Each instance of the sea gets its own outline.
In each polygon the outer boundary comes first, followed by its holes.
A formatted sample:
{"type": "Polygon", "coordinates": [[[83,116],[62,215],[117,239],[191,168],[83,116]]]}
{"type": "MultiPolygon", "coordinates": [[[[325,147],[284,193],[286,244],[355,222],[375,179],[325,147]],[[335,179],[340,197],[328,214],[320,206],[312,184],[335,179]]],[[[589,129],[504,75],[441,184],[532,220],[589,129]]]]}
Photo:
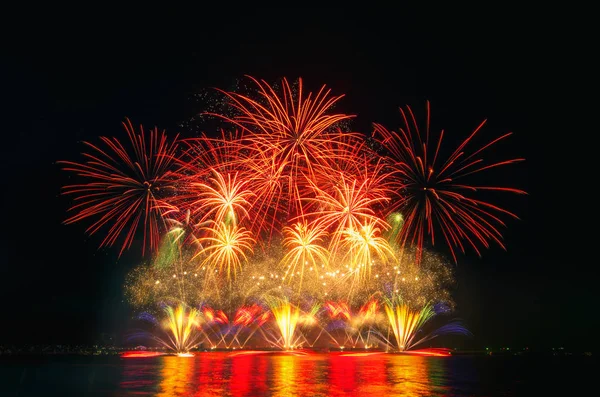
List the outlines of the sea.
{"type": "Polygon", "coordinates": [[[236,397],[259,396],[389,396],[571,396],[596,395],[595,379],[597,368],[595,356],[522,356],[456,355],[441,357],[378,353],[326,353],[294,354],[259,352],[201,352],[189,357],[168,356],[146,357],[96,356],[0,356],[0,396],[199,396],[232,396],[236,397]]]}

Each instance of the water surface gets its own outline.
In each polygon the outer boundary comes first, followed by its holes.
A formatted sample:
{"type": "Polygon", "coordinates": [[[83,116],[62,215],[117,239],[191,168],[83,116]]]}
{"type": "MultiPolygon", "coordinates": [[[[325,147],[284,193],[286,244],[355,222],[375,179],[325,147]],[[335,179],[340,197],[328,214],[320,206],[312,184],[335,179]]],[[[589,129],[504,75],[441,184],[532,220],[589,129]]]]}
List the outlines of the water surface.
{"type": "Polygon", "coordinates": [[[0,357],[0,396],[286,396],[497,396],[576,395],[587,390],[592,383],[592,370],[595,366],[595,357],[530,357],[524,356],[490,357],[457,356],[435,357],[383,354],[361,356],[333,354],[283,355],[216,353],[201,353],[189,358],[170,356],[147,358],[126,358],[101,356],[25,357],[0,357]]]}

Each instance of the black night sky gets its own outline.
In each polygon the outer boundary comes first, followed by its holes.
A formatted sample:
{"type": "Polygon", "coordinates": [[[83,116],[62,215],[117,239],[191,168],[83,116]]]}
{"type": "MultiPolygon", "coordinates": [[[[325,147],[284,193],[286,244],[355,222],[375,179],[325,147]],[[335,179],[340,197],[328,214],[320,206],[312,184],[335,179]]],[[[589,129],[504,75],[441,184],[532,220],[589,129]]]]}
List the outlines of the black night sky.
{"type": "Polygon", "coordinates": [[[501,9],[438,10],[416,16],[401,8],[372,11],[360,9],[249,11],[233,14],[227,9],[183,10],[176,15],[158,10],[151,13],[41,10],[13,31],[9,45],[3,51],[5,110],[7,114],[2,137],[3,217],[0,276],[2,304],[0,343],[95,343],[112,335],[118,341],[126,330],[130,315],[121,295],[125,273],[139,262],[140,254],[134,249],[117,260],[118,248],[97,250],[101,238],[84,234],[85,224],[63,226],[70,200],[59,193],[67,178],[55,161],[81,159],[82,140],[94,141],[101,135],[125,137],[121,122],[127,116],[137,125],[164,127],[170,135],[191,135],[178,126],[203,108],[191,98],[193,94],[215,87],[228,88],[246,74],[274,82],[281,77],[302,78],[310,90],[325,84],[336,94],[347,94],[336,110],[358,115],[352,127],[368,134],[373,120],[395,129],[401,124],[397,106],[408,104],[421,113],[427,99],[431,101],[433,124],[445,129],[449,137],[464,138],[482,119],[489,119],[483,135],[491,138],[512,130],[515,135],[494,150],[502,158],[525,157],[527,161],[494,174],[498,181],[528,191],[528,196],[496,195],[500,204],[521,216],[521,221],[509,220],[505,235],[507,252],[495,246],[480,258],[472,251],[458,258],[456,298],[458,313],[475,337],[457,342],[456,346],[567,347],[586,350],[593,336],[588,319],[593,316],[591,263],[575,260],[575,230],[563,225],[567,204],[558,200],[555,182],[568,177],[554,154],[568,151],[545,125],[552,116],[549,104],[559,88],[559,76],[549,85],[546,77],[555,73],[550,59],[559,52],[553,39],[559,34],[532,16],[501,9]]]}

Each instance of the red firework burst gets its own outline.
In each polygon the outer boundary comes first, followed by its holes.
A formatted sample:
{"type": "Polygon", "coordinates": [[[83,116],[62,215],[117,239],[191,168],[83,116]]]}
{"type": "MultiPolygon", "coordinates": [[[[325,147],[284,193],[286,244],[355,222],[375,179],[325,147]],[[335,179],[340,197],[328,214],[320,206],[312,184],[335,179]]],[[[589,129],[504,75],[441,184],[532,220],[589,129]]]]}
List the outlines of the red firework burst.
{"type": "Polygon", "coordinates": [[[160,133],[156,127],[145,134],[142,125],[138,134],[127,118],[123,125],[127,133],[130,145],[126,146],[116,138],[100,137],[102,146],[84,142],[91,151],[83,154],[85,161],[80,163],[67,161],[60,162],[65,170],[87,179],[86,183],[69,185],[63,188],[63,194],[72,195],[75,202],[69,210],[76,212],[64,222],[70,224],[92,218],[96,218],[86,231],[92,235],[101,229],[107,228],[107,232],[100,246],[111,246],[120,238],[124,239],[119,255],[131,245],[138,229],[143,229],[143,253],[148,245],[152,250],[158,247],[161,232],[164,228],[161,212],[165,207],[163,200],[167,199],[173,194],[175,187],[175,178],[171,171],[177,149],[177,136],[173,142],[169,142],[164,131],[160,133]]]}
{"type": "MultiPolygon", "coordinates": [[[[274,172],[268,177],[277,176],[279,185],[282,189],[282,195],[273,195],[273,187],[278,188],[272,180],[265,187],[265,196],[277,200],[277,209],[282,213],[301,212],[300,198],[304,190],[308,188],[307,179],[314,179],[316,166],[326,166],[333,161],[344,159],[345,153],[340,152],[339,147],[345,147],[351,150],[359,135],[352,133],[342,133],[336,130],[336,124],[354,116],[342,114],[329,114],[329,110],[342,96],[330,96],[330,91],[324,85],[314,96],[312,92],[305,95],[301,78],[299,79],[297,88],[293,88],[284,77],[280,92],[265,82],[249,77],[255,84],[258,89],[258,98],[254,99],[234,92],[221,91],[228,97],[237,114],[231,117],[216,115],[242,128],[245,146],[248,150],[248,158],[256,160],[260,164],[267,158],[268,169],[274,172]],[[337,142],[337,147],[331,144],[337,142]]],[[[264,204],[266,208],[273,208],[273,203],[264,204]]]]}
{"type": "Polygon", "coordinates": [[[420,130],[412,110],[408,106],[404,109],[400,109],[404,122],[404,128],[399,129],[398,133],[390,131],[378,124],[374,124],[376,138],[390,154],[387,158],[390,165],[398,171],[403,187],[391,211],[400,211],[404,217],[404,224],[398,238],[402,245],[408,243],[417,245],[417,260],[420,260],[420,253],[426,234],[431,236],[431,242],[435,245],[435,230],[440,231],[456,262],[455,248],[459,248],[464,254],[465,245],[470,246],[481,256],[479,246],[489,247],[489,242],[494,241],[503,248],[502,236],[497,226],[506,226],[499,216],[503,214],[517,219],[515,214],[477,197],[479,191],[499,191],[526,194],[523,190],[507,187],[472,185],[465,181],[466,177],[486,170],[519,162],[525,160],[520,158],[486,163],[481,156],[485,150],[511,135],[507,133],[470,152],[466,148],[487,121],[485,120],[457,147],[447,159],[443,160],[440,153],[444,133],[443,129],[437,138],[430,136],[430,105],[427,101],[427,115],[425,131],[420,130]]]}

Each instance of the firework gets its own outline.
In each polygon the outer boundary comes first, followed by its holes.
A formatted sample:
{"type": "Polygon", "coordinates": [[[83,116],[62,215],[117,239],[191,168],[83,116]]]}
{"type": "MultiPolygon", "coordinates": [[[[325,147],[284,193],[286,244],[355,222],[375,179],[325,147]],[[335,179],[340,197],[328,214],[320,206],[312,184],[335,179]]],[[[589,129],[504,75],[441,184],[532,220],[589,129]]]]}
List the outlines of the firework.
{"type": "Polygon", "coordinates": [[[346,302],[333,302],[329,301],[324,304],[325,309],[329,312],[330,317],[334,319],[339,318],[346,320],[350,320],[351,316],[350,308],[346,302]]]}
{"type": "Polygon", "coordinates": [[[345,252],[343,258],[355,268],[361,270],[355,273],[356,276],[362,278],[369,278],[371,274],[372,265],[376,256],[384,265],[389,258],[393,258],[394,254],[386,239],[377,235],[380,231],[374,221],[367,221],[357,229],[349,228],[343,231],[342,246],[345,252]]]}
{"type": "Polygon", "coordinates": [[[205,248],[201,249],[194,257],[203,256],[201,266],[208,266],[211,271],[225,274],[228,280],[235,278],[236,273],[242,268],[242,264],[248,260],[247,253],[251,253],[255,240],[251,237],[251,233],[243,227],[239,227],[234,224],[228,224],[224,222],[216,223],[214,221],[212,225],[206,228],[210,235],[201,239],[205,248]]]}
{"type": "Polygon", "coordinates": [[[251,158],[244,162],[244,166],[248,172],[248,179],[255,195],[255,199],[253,203],[253,215],[249,222],[249,227],[257,235],[264,233],[267,243],[271,241],[275,232],[281,229],[281,222],[277,219],[280,215],[280,209],[284,201],[284,171],[287,165],[285,162],[280,162],[268,153],[260,150],[253,152],[251,158]]]}
{"type": "Polygon", "coordinates": [[[451,295],[451,291],[455,284],[454,276],[450,264],[440,255],[428,250],[421,250],[420,262],[415,259],[417,248],[404,250],[396,255],[400,258],[393,266],[388,266],[385,273],[381,272],[379,279],[379,290],[388,295],[398,295],[402,297],[404,303],[413,309],[422,307],[428,302],[442,303],[451,308],[455,307],[451,295]]]}
{"type": "Polygon", "coordinates": [[[162,214],[168,227],[168,234],[171,238],[173,244],[177,244],[178,248],[187,247],[191,247],[197,250],[203,248],[196,234],[196,230],[197,226],[207,226],[209,222],[197,224],[194,223],[192,219],[190,210],[182,211],[172,205],[162,214]]]}
{"type": "Polygon", "coordinates": [[[283,348],[287,350],[292,349],[299,343],[299,338],[296,334],[296,329],[300,316],[300,309],[286,300],[270,300],[270,308],[278,328],[280,334],[275,343],[283,348]]]}
{"type": "MultiPolygon", "coordinates": [[[[480,256],[480,246],[489,247],[489,241],[493,241],[504,248],[498,226],[506,226],[499,215],[506,215],[517,218],[515,214],[477,197],[478,192],[486,191],[525,194],[524,190],[490,185],[469,184],[467,177],[491,169],[523,161],[519,158],[501,161],[485,162],[482,156],[488,149],[512,134],[508,133],[468,152],[467,147],[486,122],[484,120],[445,160],[441,153],[444,131],[442,130],[436,139],[430,131],[430,107],[427,101],[427,114],[424,128],[420,128],[410,107],[400,109],[404,122],[404,127],[397,132],[390,131],[379,124],[375,124],[375,136],[388,153],[387,159],[391,167],[397,171],[403,187],[396,202],[390,207],[390,211],[399,211],[404,217],[404,225],[398,237],[402,245],[407,243],[416,245],[420,250],[423,246],[426,234],[431,236],[431,241],[434,245],[436,230],[440,231],[456,263],[456,248],[465,251],[465,245],[471,246],[480,256]]],[[[421,251],[417,251],[418,258],[421,251]]]]}
{"type": "MultiPolygon", "coordinates": [[[[322,287],[324,292],[313,295],[327,299],[344,301],[356,308],[375,297],[388,296],[395,294],[401,295],[406,303],[417,306],[422,306],[426,301],[442,302],[452,308],[451,289],[454,285],[454,277],[449,263],[440,255],[426,249],[421,252],[421,259],[419,263],[415,258],[416,248],[406,247],[402,249],[393,250],[393,256],[389,255],[387,246],[383,251],[388,259],[384,261],[374,254],[369,266],[371,273],[370,277],[360,277],[365,267],[357,266],[353,255],[347,255],[344,261],[339,256],[330,260],[330,269],[325,273],[322,281],[328,285],[322,287]]],[[[364,250],[372,248],[363,246],[364,250]]]]}
{"type": "MultiPolygon", "coordinates": [[[[213,220],[218,221],[237,221],[239,216],[243,216],[253,205],[248,200],[254,194],[248,189],[247,176],[240,164],[242,153],[235,134],[226,134],[224,131],[219,139],[204,137],[182,140],[184,147],[182,154],[178,157],[176,174],[177,184],[177,195],[170,200],[170,206],[166,208],[165,215],[178,214],[186,214],[186,223],[196,228],[205,226],[213,220]],[[230,218],[235,215],[235,219],[230,218]]],[[[179,215],[176,219],[181,223],[183,216],[179,215]]]]}
{"type": "MultiPolygon", "coordinates": [[[[302,332],[301,327],[313,328],[317,322],[316,315],[320,306],[317,304],[312,304],[308,310],[302,311],[299,306],[293,304],[286,298],[275,298],[271,297],[266,300],[275,323],[275,333],[268,329],[263,331],[263,335],[268,342],[285,350],[291,350],[300,348],[305,344],[311,345],[315,342],[310,343],[307,338],[304,332],[302,332]]],[[[319,338],[319,334],[315,340],[319,338]]]]}
{"type": "Polygon", "coordinates": [[[419,312],[411,311],[407,305],[398,302],[390,301],[386,302],[385,309],[388,320],[396,340],[396,346],[399,351],[409,350],[410,348],[419,343],[419,341],[413,341],[418,330],[435,315],[432,306],[427,303],[419,312]]]}
{"type": "Polygon", "coordinates": [[[65,186],[65,192],[76,199],[67,223],[96,218],[87,230],[92,234],[106,228],[102,246],[121,242],[121,253],[133,244],[134,238],[143,231],[143,251],[151,247],[153,255],[128,275],[125,292],[132,307],[150,315],[166,311],[166,337],[157,338],[171,350],[185,355],[202,337],[211,347],[242,348],[254,337],[262,337],[264,344],[288,350],[313,345],[323,337],[337,345],[369,348],[382,344],[394,350],[405,351],[443,333],[459,333],[465,330],[455,322],[426,334],[436,315],[454,309],[450,293],[453,282],[452,269],[445,259],[425,248],[428,236],[433,244],[442,237],[456,262],[456,254],[470,245],[478,252],[493,241],[501,245],[501,215],[515,215],[477,196],[478,191],[524,193],[520,190],[467,182],[484,171],[514,163],[522,159],[485,163],[481,155],[511,134],[507,134],[467,152],[483,123],[445,159],[442,152],[443,130],[438,136],[430,133],[428,103],[426,123],[421,130],[410,108],[400,110],[406,125],[396,133],[376,124],[373,138],[366,140],[341,125],[352,117],[331,110],[342,96],[331,96],[326,87],[307,95],[301,79],[295,86],[283,78],[280,88],[252,78],[256,94],[224,92],[230,109],[218,116],[233,130],[221,130],[221,136],[168,141],[158,130],[135,132],[129,120],[124,124],[130,141],[126,146],[113,138],[101,138],[101,145],[86,144],[91,150],[84,163],[62,162],[63,169],[88,179],[82,184],[65,186]]]}
{"type": "Polygon", "coordinates": [[[285,227],[283,232],[288,234],[283,241],[283,246],[289,249],[281,261],[287,265],[286,276],[289,275],[288,281],[292,281],[291,275],[295,273],[300,274],[300,280],[297,287],[300,291],[302,287],[302,280],[304,276],[305,268],[315,269],[315,272],[328,261],[328,251],[320,245],[324,232],[318,225],[315,227],[309,227],[306,222],[303,223],[296,223],[293,228],[285,227]]]}
{"type": "Polygon", "coordinates": [[[209,179],[212,183],[208,184],[204,183],[191,183],[198,191],[199,199],[193,201],[190,205],[197,211],[203,211],[203,216],[201,222],[212,220],[218,224],[223,223],[237,225],[240,215],[248,217],[248,212],[246,208],[250,206],[249,199],[255,194],[245,187],[248,181],[240,180],[238,173],[224,175],[212,169],[213,177],[209,179]]]}
{"type": "Polygon", "coordinates": [[[76,212],[66,220],[67,224],[96,218],[86,230],[92,235],[102,229],[106,229],[106,234],[100,246],[111,246],[122,237],[121,253],[130,247],[139,228],[143,230],[143,242],[142,251],[145,252],[147,246],[153,250],[157,248],[164,225],[160,209],[164,206],[163,201],[169,198],[174,192],[175,187],[172,168],[177,150],[177,137],[170,144],[164,131],[160,134],[157,128],[151,130],[147,135],[141,126],[138,134],[128,118],[123,124],[129,139],[129,147],[116,138],[101,137],[102,146],[84,142],[91,152],[83,154],[86,160],[82,163],[62,161],[63,169],[86,179],[85,183],[64,186],[63,193],[73,196],[75,202],[69,211],[76,212]]]}
{"type": "Polygon", "coordinates": [[[179,163],[181,166],[181,171],[184,176],[190,177],[192,181],[201,179],[209,174],[213,169],[223,174],[234,173],[240,170],[245,158],[243,146],[238,132],[228,132],[221,130],[220,136],[216,138],[212,138],[205,135],[195,138],[184,139],[182,142],[186,145],[186,149],[182,155],[179,163]]]}
{"type": "MultiPolygon", "coordinates": [[[[327,113],[342,96],[332,97],[324,85],[315,96],[311,93],[305,94],[301,78],[299,79],[297,89],[293,89],[286,78],[282,80],[282,88],[280,92],[265,82],[249,77],[258,90],[258,98],[254,98],[237,93],[221,91],[229,98],[232,107],[236,110],[236,115],[229,117],[216,114],[242,129],[243,137],[249,152],[248,158],[268,158],[272,168],[271,176],[276,176],[281,184],[284,197],[277,197],[278,209],[298,213],[302,212],[300,199],[306,186],[306,179],[316,179],[316,168],[325,167],[332,161],[343,161],[348,159],[347,152],[351,152],[354,146],[353,142],[359,140],[359,134],[341,132],[335,125],[353,116],[327,113]],[[332,147],[332,141],[338,144],[332,147]]],[[[270,202],[268,208],[274,205],[270,202]]]]}
{"type": "Polygon", "coordinates": [[[334,186],[331,192],[319,188],[315,183],[311,182],[312,187],[317,195],[308,201],[319,204],[319,208],[305,216],[314,218],[314,222],[320,229],[330,230],[333,237],[330,242],[329,250],[334,254],[338,252],[340,240],[346,230],[359,230],[364,222],[368,222],[376,226],[386,229],[390,226],[375,214],[372,206],[387,199],[378,195],[374,196],[369,195],[368,189],[369,183],[368,178],[360,184],[357,179],[347,180],[344,174],[340,174],[338,184],[334,186]]]}
{"type": "MultiPolygon", "coordinates": [[[[393,334],[395,341],[395,349],[400,352],[409,350],[426,341],[443,334],[468,334],[468,331],[457,322],[453,322],[442,327],[433,332],[426,334],[420,332],[427,323],[437,314],[429,301],[418,310],[413,310],[397,296],[385,301],[385,310],[388,322],[393,334]]],[[[391,345],[388,339],[385,340],[391,345]]]]}
{"type": "Polygon", "coordinates": [[[179,305],[174,308],[170,306],[165,307],[166,319],[164,323],[164,327],[166,331],[166,338],[155,337],[155,339],[169,349],[181,356],[189,355],[190,350],[198,345],[198,339],[201,335],[197,330],[200,324],[200,312],[196,309],[192,308],[188,308],[183,305],[179,305]]]}
{"type": "Polygon", "coordinates": [[[227,288],[227,296],[238,305],[244,305],[262,302],[266,296],[282,296],[288,293],[289,289],[284,282],[285,278],[285,274],[284,270],[279,263],[280,258],[274,255],[261,254],[253,256],[247,265],[242,268],[230,290],[227,288]]]}
{"type": "Polygon", "coordinates": [[[361,346],[368,349],[378,342],[378,338],[373,338],[372,335],[374,331],[380,324],[384,324],[384,319],[379,309],[380,304],[377,298],[372,297],[357,311],[353,311],[349,305],[344,301],[336,302],[326,302],[325,308],[331,320],[330,328],[337,328],[331,330],[333,334],[337,334],[336,341],[339,347],[350,346],[354,347],[361,346]],[[339,332],[334,332],[340,330],[344,331],[340,337],[339,332]]]}
{"type": "Polygon", "coordinates": [[[213,348],[221,347],[226,348],[244,348],[246,344],[254,335],[261,326],[270,319],[270,313],[257,304],[245,305],[237,308],[232,317],[231,321],[224,311],[207,306],[203,308],[202,313],[206,322],[205,327],[205,333],[213,348]]]}

